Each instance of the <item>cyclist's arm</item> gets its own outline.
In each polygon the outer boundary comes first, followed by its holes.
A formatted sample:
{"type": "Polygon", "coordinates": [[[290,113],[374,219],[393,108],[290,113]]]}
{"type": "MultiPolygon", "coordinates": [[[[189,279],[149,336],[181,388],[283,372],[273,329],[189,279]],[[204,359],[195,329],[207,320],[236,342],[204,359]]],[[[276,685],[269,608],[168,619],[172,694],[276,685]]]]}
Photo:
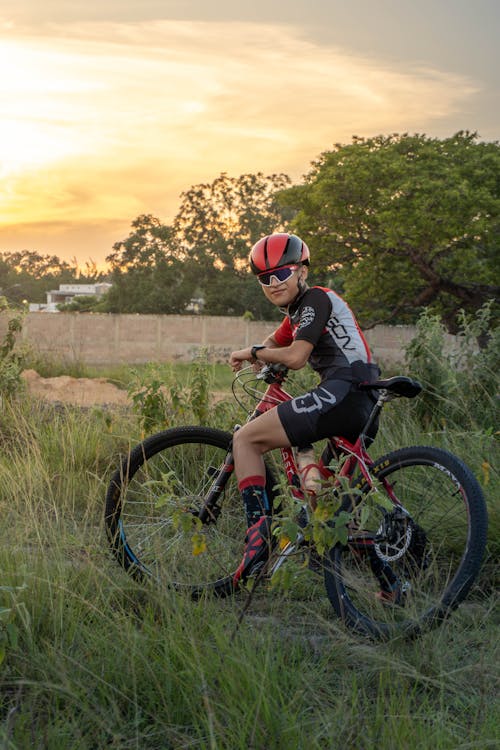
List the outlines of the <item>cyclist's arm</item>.
{"type": "Polygon", "coordinates": [[[283,363],[291,369],[299,369],[305,365],[312,349],[312,344],[305,347],[296,346],[297,344],[309,343],[307,342],[296,342],[292,340],[290,343],[284,344],[279,343],[274,334],[270,334],[262,342],[259,346],[265,347],[257,352],[257,360],[252,357],[252,346],[246,347],[240,350],[232,352],[230,356],[230,365],[235,372],[240,369],[243,362],[247,361],[262,365],[268,362],[283,363]],[[267,353],[262,357],[260,356],[263,351],[267,353]]]}
{"type": "MultiPolygon", "coordinates": [[[[237,371],[241,369],[242,363],[246,361],[251,362],[257,362],[252,356],[252,346],[249,346],[231,353],[229,363],[233,370],[233,371],[237,371]]],[[[283,348],[278,343],[272,334],[265,338],[261,345],[267,350],[278,349],[283,352],[283,348]]],[[[259,360],[262,367],[263,361],[262,360],[259,360]]],[[[279,358],[275,361],[281,361],[279,358]]]]}
{"type": "MultiPolygon", "coordinates": [[[[272,341],[268,343],[263,342],[263,348],[256,352],[257,361],[262,364],[269,363],[280,363],[286,365],[288,368],[296,370],[301,369],[307,362],[314,345],[304,340],[297,340],[288,346],[278,346],[276,342],[272,341]]],[[[234,371],[240,370],[243,361],[255,362],[252,356],[252,347],[247,347],[243,349],[233,352],[230,357],[230,365],[234,371]]]]}
{"type": "Polygon", "coordinates": [[[256,356],[259,362],[266,363],[282,363],[290,369],[298,370],[305,366],[314,347],[314,345],[308,341],[302,340],[295,340],[290,345],[286,346],[271,345],[257,351],[256,356]]]}

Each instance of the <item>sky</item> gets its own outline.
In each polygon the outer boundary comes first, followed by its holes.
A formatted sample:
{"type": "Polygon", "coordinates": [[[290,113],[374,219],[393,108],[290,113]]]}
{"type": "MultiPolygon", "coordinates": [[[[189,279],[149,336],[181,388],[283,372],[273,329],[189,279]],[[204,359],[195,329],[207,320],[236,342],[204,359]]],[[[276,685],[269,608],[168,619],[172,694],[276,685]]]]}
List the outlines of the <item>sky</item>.
{"type": "Polygon", "coordinates": [[[178,211],[181,193],[197,183],[213,181],[222,171],[236,177],[246,172],[285,173],[299,182],[314,159],[337,143],[349,143],[352,137],[406,132],[444,138],[460,130],[477,131],[482,141],[500,140],[499,52],[500,2],[493,0],[315,0],[83,0],[2,0],[0,7],[0,253],[28,249],[102,266],[114,243],[128,237],[132,220],[149,212],[168,224],[178,211]]]}

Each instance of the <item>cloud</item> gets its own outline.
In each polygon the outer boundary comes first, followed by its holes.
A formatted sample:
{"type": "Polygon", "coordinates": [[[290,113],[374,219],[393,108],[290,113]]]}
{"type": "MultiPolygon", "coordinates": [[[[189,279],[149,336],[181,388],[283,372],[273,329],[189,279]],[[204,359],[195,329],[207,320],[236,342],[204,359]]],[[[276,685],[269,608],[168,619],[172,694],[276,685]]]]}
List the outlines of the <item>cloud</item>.
{"type": "Polygon", "coordinates": [[[0,79],[0,166],[4,180],[0,222],[12,224],[16,222],[123,220],[148,211],[169,219],[176,211],[176,196],[196,182],[212,179],[223,170],[231,173],[284,171],[298,178],[310,162],[335,142],[350,141],[351,136],[400,131],[428,132],[434,123],[457,112],[478,89],[468,78],[410,65],[395,67],[306,39],[295,27],[233,22],[154,21],[137,23],[99,23],[52,25],[47,36],[15,35],[15,28],[0,45],[0,64],[9,73],[0,79]]]}

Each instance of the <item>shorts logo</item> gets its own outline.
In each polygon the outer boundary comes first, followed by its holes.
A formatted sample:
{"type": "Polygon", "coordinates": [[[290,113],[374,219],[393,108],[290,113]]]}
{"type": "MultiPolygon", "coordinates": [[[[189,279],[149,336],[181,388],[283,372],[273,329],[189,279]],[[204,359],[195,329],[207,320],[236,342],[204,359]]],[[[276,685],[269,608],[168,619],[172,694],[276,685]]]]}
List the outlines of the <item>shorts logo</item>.
{"type": "Polygon", "coordinates": [[[313,307],[309,306],[306,306],[302,309],[301,313],[299,325],[299,330],[308,326],[314,321],[315,317],[315,311],[313,307]]]}
{"type": "Polygon", "coordinates": [[[297,413],[309,413],[315,411],[322,410],[325,405],[332,406],[337,402],[336,396],[324,388],[319,386],[316,390],[301,397],[297,397],[291,401],[292,408],[297,413]]]}

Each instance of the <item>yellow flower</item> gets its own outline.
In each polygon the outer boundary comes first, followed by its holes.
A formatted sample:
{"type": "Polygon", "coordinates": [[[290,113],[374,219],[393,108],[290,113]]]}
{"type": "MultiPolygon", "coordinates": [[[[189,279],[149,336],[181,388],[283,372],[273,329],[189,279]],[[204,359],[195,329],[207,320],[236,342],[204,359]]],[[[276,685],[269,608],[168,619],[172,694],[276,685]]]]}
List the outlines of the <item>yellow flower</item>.
{"type": "Polygon", "coordinates": [[[192,538],[192,552],[195,557],[207,551],[207,547],[204,535],[200,534],[195,534],[192,538]]]}

